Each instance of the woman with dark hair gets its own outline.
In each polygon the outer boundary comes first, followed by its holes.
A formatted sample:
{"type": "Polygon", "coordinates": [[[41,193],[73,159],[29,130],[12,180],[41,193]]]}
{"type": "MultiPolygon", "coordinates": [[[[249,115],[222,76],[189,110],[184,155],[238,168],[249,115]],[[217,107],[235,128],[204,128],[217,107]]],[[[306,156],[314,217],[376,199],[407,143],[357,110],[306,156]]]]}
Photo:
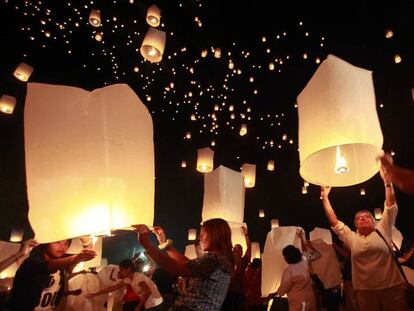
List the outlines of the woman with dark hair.
{"type": "Polygon", "coordinates": [[[165,239],[164,231],[159,227],[155,227],[153,231],[161,244],[157,247],[151,244],[149,237],[151,232],[146,225],[138,225],[134,226],[137,233],[139,233],[139,241],[149,254],[159,266],[173,276],[180,276],[188,278],[188,286],[186,289],[185,294],[176,301],[173,308],[174,311],[219,311],[227,292],[230,281],[230,276],[233,270],[233,257],[231,239],[231,231],[227,222],[222,219],[211,219],[203,223],[200,233],[200,243],[205,253],[200,257],[196,259],[190,260],[172,247],[172,241],[165,239]],[[166,249],[165,253],[160,249],[166,249]]]}
{"type": "Polygon", "coordinates": [[[312,286],[312,283],[309,272],[308,264],[299,249],[292,245],[287,245],[282,251],[284,258],[288,265],[282,273],[281,282],[276,294],[282,296],[287,294],[288,298],[289,311],[311,311],[316,310],[315,303],[315,298],[312,286]]]}
{"type": "Polygon", "coordinates": [[[95,251],[88,249],[84,249],[81,253],[73,255],[65,255],[70,245],[71,239],[45,244],[41,244],[34,248],[27,259],[24,261],[17,271],[14,279],[13,286],[8,304],[6,305],[7,310],[16,311],[46,311],[54,310],[64,293],[64,270],[71,270],[76,264],[93,259],[96,255],[95,251]]]}

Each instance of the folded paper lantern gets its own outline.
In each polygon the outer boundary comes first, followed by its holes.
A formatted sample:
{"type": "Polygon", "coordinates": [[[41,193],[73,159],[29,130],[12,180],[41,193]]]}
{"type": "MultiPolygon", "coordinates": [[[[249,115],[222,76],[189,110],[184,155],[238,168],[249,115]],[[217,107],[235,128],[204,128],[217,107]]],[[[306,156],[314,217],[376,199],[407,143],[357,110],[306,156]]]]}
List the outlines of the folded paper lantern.
{"type": "Polygon", "coordinates": [[[150,27],[145,36],[140,49],[141,55],[147,60],[151,62],[161,62],[162,58],[164,52],[166,40],[166,32],[150,27]]]}
{"type": "Polygon", "coordinates": [[[256,172],[256,165],[252,164],[244,163],[246,164],[243,164],[241,172],[242,172],[244,179],[244,183],[246,188],[252,188],[255,186],[256,172]]]}
{"type": "Polygon", "coordinates": [[[92,9],[89,16],[89,23],[94,27],[100,27],[101,25],[101,14],[100,10],[94,9],[92,9]]]}
{"type": "Polygon", "coordinates": [[[197,236],[197,229],[189,229],[188,232],[188,240],[192,241],[196,240],[197,236]]]}
{"type": "Polygon", "coordinates": [[[257,242],[251,242],[251,260],[256,259],[256,258],[259,259],[261,258],[260,244],[257,242]]]}
{"type": "Polygon", "coordinates": [[[207,173],[212,171],[214,167],[214,151],[207,147],[206,148],[198,149],[197,166],[197,171],[204,173],[207,173]]]}
{"type": "Polygon", "coordinates": [[[14,110],[16,103],[16,98],[12,96],[6,95],[2,95],[0,99],[0,111],[6,114],[12,114],[14,110]]]}
{"type": "Polygon", "coordinates": [[[300,174],[308,182],[319,185],[346,186],[357,184],[367,180],[378,172],[380,165],[377,158],[381,151],[383,138],[377,114],[374,89],[371,71],[356,67],[330,54],[327,59],[321,64],[305,88],[298,97],[300,168],[300,174]]]}
{"type": "Polygon", "coordinates": [[[282,253],[283,248],[288,245],[294,245],[300,249],[300,240],[296,233],[297,227],[281,227],[273,228],[268,234],[266,239],[264,251],[262,255],[262,297],[265,297],[272,293],[276,292],[280,284],[282,273],[287,264],[284,259],[282,253]]]}
{"type": "Polygon", "coordinates": [[[45,243],[87,235],[107,233],[112,229],[125,228],[138,223],[142,223],[152,226],[154,214],[154,156],[152,120],[148,110],[137,96],[127,85],[121,84],[113,85],[90,92],[72,87],[30,83],[28,86],[24,116],[27,189],[29,205],[29,219],[38,242],[45,243]]]}
{"type": "Polygon", "coordinates": [[[316,227],[310,232],[310,241],[321,240],[328,244],[332,245],[332,235],[330,230],[322,228],[316,227]]]}
{"type": "Polygon", "coordinates": [[[240,173],[220,165],[219,167],[212,172],[204,176],[204,193],[202,215],[202,222],[214,218],[221,218],[229,222],[231,227],[239,227],[243,224],[245,192],[243,185],[243,178],[240,173]]]}
{"type": "Polygon", "coordinates": [[[161,14],[161,10],[154,4],[148,8],[147,13],[146,20],[149,25],[153,27],[158,27],[160,24],[161,14]]]}
{"type": "Polygon", "coordinates": [[[28,81],[33,71],[33,67],[23,62],[18,65],[14,72],[14,76],[18,79],[24,82],[28,81]]]}

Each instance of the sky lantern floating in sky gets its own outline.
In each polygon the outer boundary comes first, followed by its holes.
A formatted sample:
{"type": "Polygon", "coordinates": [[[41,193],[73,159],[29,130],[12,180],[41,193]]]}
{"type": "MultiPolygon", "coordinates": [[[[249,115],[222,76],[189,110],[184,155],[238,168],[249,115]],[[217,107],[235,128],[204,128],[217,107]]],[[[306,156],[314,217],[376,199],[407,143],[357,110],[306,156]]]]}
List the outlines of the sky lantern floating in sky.
{"type": "Polygon", "coordinates": [[[242,228],[246,224],[243,224],[245,197],[245,190],[243,184],[243,177],[241,173],[222,166],[220,166],[212,172],[204,176],[204,192],[202,214],[202,222],[215,218],[221,218],[227,221],[231,227],[232,235],[232,241],[233,245],[238,244],[242,245],[244,252],[246,249],[246,243],[242,228]]]}
{"type": "Polygon", "coordinates": [[[239,133],[240,136],[244,136],[246,135],[248,131],[247,129],[247,125],[243,123],[242,125],[241,123],[241,127],[239,133]]]}
{"type": "Polygon", "coordinates": [[[14,110],[16,103],[16,98],[12,96],[6,95],[2,95],[0,98],[0,111],[6,114],[12,114],[14,110]]]}
{"type": "Polygon", "coordinates": [[[197,165],[196,170],[202,173],[208,173],[212,171],[214,167],[214,151],[207,147],[206,148],[198,149],[197,165]]]}
{"type": "Polygon", "coordinates": [[[197,229],[192,229],[194,228],[188,230],[188,240],[191,241],[195,241],[197,237],[197,229]]]}
{"type": "Polygon", "coordinates": [[[152,27],[150,27],[147,32],[142,43],[140,50],[142,56],[147,60],[154,63],[161,61],[164,52],[166,40],[166,34],[165,32],[152,27]]]}
{"type": "Polygon", "coordinates": [[[161,10],[154,4],[148,8],[147,13],[146,20],[149,25],[153,27],[158,27],[160,24],[161,14],[161,10]]]}
{"type": "Polygon", "coordinates": [[[257,165],[253,164],[246,163],[242,165],[242,169],[241,171],[244,178],[244,183],[246,188],[252,188],[255,186],[256,174],[256,166],[257,165]]]}
{"type": "Polygon", "coordinates": [[[27,93],[24,115],[24,125],[27,189],[29,205],[29,219],[38,243],[45,243],[88,235],[108,234],[112,229],[127,228],[134,224],[143,223],[152,226],[154,214],[154,155],[152,118],[146,107],[133,91],[125,84],[111,85],[91,92],[73,87],[34,83],[29,83],[27,93]]]}
{"type": "Polygon", "coordinates": [[[94,27],[100,27],[101,25],[101,14],[100,10],[96,9],[92,9],[89,16],[89,23],[94,27]]]}
{"type": "Polygon", "coordinates": [[[319,185],[342,186],[354,185],[368,180],[378,172],[380,164],[377,158],[381,153],[383,138],[377,114],[374,89],[372,77],[372,72],[352,65],[330,54],[327,59],[321,64],[307,85],[297,98],[298,105],[299,125],[300,175],[308,182],[319,185]]]}
{"type": "Polygon", "coordinates": [[[251,242],[251,262],[254,259],[260,259],[261,257],[260,245],[259,242],[251,242]]]}
{"type": "Polygon", "coordinates": [[[271,228],[274,228],[279,227],[279,219],[272,219],[271,222],[271,228]]]}
{"type": "Polygon", "coordinates": [[[21,81],[26,82],[27,82],[31,75],[33,71],[33,67],[23,62],[17,66],[17,67],[14,72],[14,76],[21,81]]]}
{"type": "Polygon", "coordinates": [[[274,171],[275,169],[275,164],[274,160],[269,160],[267,164],[267,170],[270,171],[274,171]]]}

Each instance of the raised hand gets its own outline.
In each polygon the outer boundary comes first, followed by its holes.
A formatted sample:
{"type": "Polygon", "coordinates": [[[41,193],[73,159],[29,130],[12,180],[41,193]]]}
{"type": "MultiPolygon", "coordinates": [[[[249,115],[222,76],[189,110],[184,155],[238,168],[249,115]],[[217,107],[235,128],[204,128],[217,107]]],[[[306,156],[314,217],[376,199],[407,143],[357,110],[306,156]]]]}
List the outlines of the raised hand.
{"type": "Polygon", "coordinates": [[[97,256],[95,255],[97,255],[95,251],[90,249],[82,249],[82,251],[78,254],[76,256],[76,261],[79,262],[83,262],[91,260],[97,256]]]}
{"type": "Polygon", "coordinates": [[[33,239],[30,239],[23,242],[21,247],[19,251],[20,256],[23,256],[21,257],[28,255],[35,246],[38,245],[37,241],[33,239]]]}
{"type": "Polygon", "coordinates": [[[153,226],[153,231],[156,236],[159,243],[161,244],[166,242],[166,236],[165,232],[162,227],[156,226],[154,228],[153,226]]]}
{"type": "Polygon", "coordinates": [[[331,187],[329,186],[321,186],[321,199],[326,198],[328,198],[329,194],[331,190],[331,187]]]}

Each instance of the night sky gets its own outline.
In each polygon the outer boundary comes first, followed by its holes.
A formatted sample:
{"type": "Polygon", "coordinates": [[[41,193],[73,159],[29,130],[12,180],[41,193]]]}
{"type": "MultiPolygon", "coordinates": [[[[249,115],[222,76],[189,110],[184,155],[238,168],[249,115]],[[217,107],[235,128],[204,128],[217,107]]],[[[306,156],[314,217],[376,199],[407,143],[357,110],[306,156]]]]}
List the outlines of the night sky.
{"type": "MultiPolygon", "coordinates": [[[[196,171],[197,149],[209,146],[215,151],[215,167],[223,165],[238,171],[243,163],[256,163],[256,187],[246,190],[245,219],[253,241],[260,241],[262,248],[272,218],[278,218],[281,225],[298,225],[309,231],[315,226],[328,227],[319,198],[319,188],[311,184],[306,195],[302,194],[303,179],[299,175],[296,98],[326,55],[333,54],[357,66],[373,71],[378,113],[384,137],[384,150],[395,152],[394,162],[414,169],[414,104],[411,90],[414,86],[414,1],[394,1],[386,5],[373,1],[351,1],[341,2],[307,1],[303,3],[290,1],[222,1],[218,0],[186,1],[99,0],[95,1],[10,1],[0,0],[0,93],[17,97],[17,104],[13,115],[0,114],[0,240],[9,240],[11,228],[25,228],[25,238],[32,235],[27,219],[27,201],[24,160],[23,115],[26,84],[13,77],[13,70],[22,60],[35,68],[29,81],[75,86],[90,90],[114,83],[126,83],[136,92],[153,116],[156,170],[155,223],[164,227],[181,250],[187,242],[187,229],[199,227],[203,197],[203,175],[196,171]],[[147,8],[154,3],[162,10],[160,29],[167,32],[167,42],[162,61],[158,64],[146,62],[138,51],[148,27],[145,20],[147,8]],[[91,8],[101,9],[102,27],[96,28],[87,23],[91,8]],[[272,172],[266,170],[267,160],[274,160],[276,169],[272,172]],[[242,137],[239,132],[242,123],[247,124],[248,134],[242,137]],[[214,57],[213,49],[221,48],[221,58],[214,57]],[[97,32],[103,32],[102,42],[94,40],[97,32]],[[265,209],[266,218],[258,218],[259,209],[265,209]],[[386,30],[393,30],[392,38],[386,38],[386,30]],[[402,58],[400,63],[394,62],[397,54],[402,58]],[[186,161],[187,167],[181,168],[181,161],[186,161]],[[201,56],[203,50],[207,51],[207,57],[201,56]]],[[[368,181],[351,187],[332,189],[331,200],[339,218],[352,225],[355,211],[383,206],[384,194],[381,178],[377,175],[368,181]],[[365,188],[366,196],[360,196],[360,188],[365,188]]],[[[400,210],[397,226],[408,240],[414,238],[411,222],[414,218],[414,197],[396,192],[400,210]]],[[[121,246],[120,238],[113,239],[106,247],[121,246]]]]}

